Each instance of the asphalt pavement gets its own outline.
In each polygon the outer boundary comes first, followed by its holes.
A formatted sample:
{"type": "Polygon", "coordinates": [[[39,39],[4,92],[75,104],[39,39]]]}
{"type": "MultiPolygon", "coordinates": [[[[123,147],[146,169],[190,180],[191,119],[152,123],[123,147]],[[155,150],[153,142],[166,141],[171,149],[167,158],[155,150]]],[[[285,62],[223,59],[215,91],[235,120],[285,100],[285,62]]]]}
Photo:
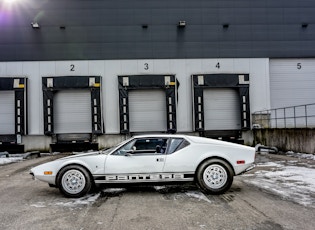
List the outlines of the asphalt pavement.
{"type": "MultiPolygon", "coordinates": [[[[235,177],[232,187],[228,192],[222,195],[215,196],[203,194],[195,185],[149,186],[122,188],[104,188],[77,200],[63,197],[56,188],[51,188],[45,183],[32,180],[29,174],[30,168],[62,156],[46,156],[5,165],[0,165],[0,229],[72,229],[76,230],[91,229],[176,229],[180,230],[189,229],[255,229],[259,230],[270,229],[314,229],[315,221],[315,209],[311,206],[299,204],[293,200],[287,199],[276,193],[247,182],[250,178],[255,180],[255,175],[263,171],[274,171],[275,167],[266,167],[265,163],[281,162],[290,165],[295,164],[299,167],[307,167],[311,168],[315,165],[314,160],[300,159],[292,156],[268,154],[258,154],[256,159],[258,166],[246,175],[235,177]]],[[[315,196],[311,202],[315,202],[315,196]]]]}

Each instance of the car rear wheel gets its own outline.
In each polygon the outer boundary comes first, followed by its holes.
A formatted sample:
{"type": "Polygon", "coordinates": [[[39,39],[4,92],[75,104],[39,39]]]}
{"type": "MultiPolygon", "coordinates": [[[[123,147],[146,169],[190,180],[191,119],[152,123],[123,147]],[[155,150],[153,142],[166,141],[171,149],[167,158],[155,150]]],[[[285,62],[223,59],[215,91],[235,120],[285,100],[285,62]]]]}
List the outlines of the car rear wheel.
{"type": "Polygon", "coordinates": [[[81,197],[88,193],[91,190],[92,184],[90,176],[86,169],[80,166],[76,165],[70,165],[62,169],[58,175],[57,179],[59,190],[67,197],[76,198],[81,197]]]}
{"type": "Polygon", "coordinates": [[[230,166],[230,165],[225,162],[225,161],[218,159],[211,159],[206,161],[201,164],[197,171],[197,182],[200,188],[205,192],[211,194],[221,194],[225,192],[231,187],[233,180],[233,175],[234,177],[233,171],[230,166]]]}

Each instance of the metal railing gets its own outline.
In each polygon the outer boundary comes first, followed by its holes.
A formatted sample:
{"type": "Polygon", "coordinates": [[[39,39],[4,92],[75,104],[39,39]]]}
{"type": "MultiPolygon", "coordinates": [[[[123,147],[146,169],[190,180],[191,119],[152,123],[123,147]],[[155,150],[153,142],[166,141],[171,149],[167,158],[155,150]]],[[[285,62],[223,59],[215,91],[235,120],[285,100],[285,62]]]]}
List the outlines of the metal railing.
{"type": "Polygon", "coordinates": [[[252,120],[253,128],[315,128],[315,103],[310,104],[300,105],[273,109],[254,112],[252,115],[252,120]]]}

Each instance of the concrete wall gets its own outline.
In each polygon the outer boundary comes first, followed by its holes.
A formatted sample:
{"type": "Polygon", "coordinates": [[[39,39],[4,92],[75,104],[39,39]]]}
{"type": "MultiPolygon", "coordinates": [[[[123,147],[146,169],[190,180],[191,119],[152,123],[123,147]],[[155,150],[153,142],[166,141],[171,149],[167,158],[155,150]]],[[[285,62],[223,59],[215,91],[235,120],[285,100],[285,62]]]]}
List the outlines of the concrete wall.
{"type": "Polygon", "coordinates": [[[50,150],[50,144],[52,143],[52,139],[50,136],[36,135],[30,135],[28,136],[23,136],[22,138],[22,142],[24,145],[24,151],[27,152],[34,151],[49,152],[50,150]]]}
{"type": "Polygon", "coordinates": [[[310,153],[315,154],[315,129],[257,129],[253,130],[254,140],[255,144],[261,144],[266,146],[275,147],[282,151],[289,151],[291,150],[297,152],[306,153],[310,153]]]}

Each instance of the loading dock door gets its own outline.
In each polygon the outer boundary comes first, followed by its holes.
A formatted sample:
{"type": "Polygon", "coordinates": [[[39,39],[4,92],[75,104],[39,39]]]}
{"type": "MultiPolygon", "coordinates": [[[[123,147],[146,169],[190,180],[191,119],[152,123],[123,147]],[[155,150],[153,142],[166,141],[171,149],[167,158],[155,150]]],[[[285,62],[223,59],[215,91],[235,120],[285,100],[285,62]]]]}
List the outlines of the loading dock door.
{"type": "Polygon", "coordinates": [[[166,106],[165,95],[165,91],[161,90],[129,90],[129,108],[130,130],[132,132],[136,132],[159,131],[167,131],[166,106]]]}
{"type": "Polygon", "coordinates": [[[54,125],[56,134],[69,133],[92,133],[91,116],[91,94],[90,90],[63,90],[55,93],[54,98],[54,125]]]}
{"type": "Polygon", "coordinates": [[[238,91],[234,89],[230,88],[221,88],[215,89],[216,88],[204,89],[204,114],[205,130],[241,130],[240,104],[238,91]]]}
{"type": "Polygon", "coordinates": [[[271,108],[281,108],[291,106],[301,105],[313,103],[315,102],[314,85],[315,59],[270,59],[270,86],[271,104],[271,108]]]}
{"type": "Polygon", "coordinates": [[[0,91],[0,134],[15,134],[15,92],[12,90],[8,91],[0,91]]]}

